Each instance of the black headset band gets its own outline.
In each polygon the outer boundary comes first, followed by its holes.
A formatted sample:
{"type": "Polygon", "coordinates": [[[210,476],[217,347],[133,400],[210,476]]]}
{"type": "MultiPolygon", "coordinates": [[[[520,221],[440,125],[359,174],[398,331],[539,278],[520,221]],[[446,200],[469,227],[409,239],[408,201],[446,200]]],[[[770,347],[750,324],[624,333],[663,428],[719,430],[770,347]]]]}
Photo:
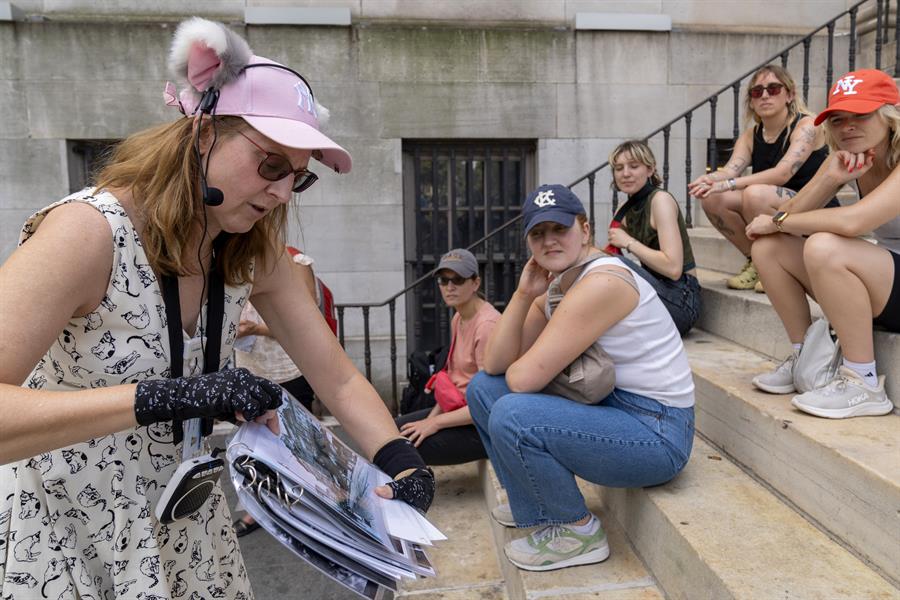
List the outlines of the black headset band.
{"type": "MultiPolygon", "coordinates": [[[[198,110],[202,114],[209,114],[213,112],[219,99],[219,88],[210,87],[203,92],[201,99],[195,110],[195,114],[198,110]]],[[[313,102],[315,102],[315,96],[309,83],[300,73],[286,66],[273,63],[251,63],[241,69],[242,72],[250,68],[263,67],[270,67],[284,70],[298,77],[306,86],[309,92],[313,102]]]]}

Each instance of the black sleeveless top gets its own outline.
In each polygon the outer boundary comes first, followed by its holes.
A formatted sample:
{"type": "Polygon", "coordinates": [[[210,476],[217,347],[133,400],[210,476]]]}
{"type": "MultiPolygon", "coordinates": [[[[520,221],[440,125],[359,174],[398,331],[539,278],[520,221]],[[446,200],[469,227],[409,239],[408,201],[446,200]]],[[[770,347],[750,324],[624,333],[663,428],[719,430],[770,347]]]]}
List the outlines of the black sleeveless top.
{"type": "MultiPolygon", "coordinates": [[[[758,124],[754,129],[751,165],[754,173],[775,167],[781,161],[790,145],[789,138],[800,120],[805,115],[797,115],[789,125],[785,127],[774,142],[768,144],[764,139],[762,133],[762,123],[758,124]]],[[[828,147],[824,144],[821,148],[814,150],[796,173],[782,186],[796,192],[811,180],[822,163],[828,157],[828,147]]]]}
{"type": "MultiPolygon", "coordinates": [[[[615,219],[623,223],[623,228],[635,239],[646,246],[658,251],[661,250],[657,230],[651,226],[651,202],[656,193],[662,191],[648,180],[644,187],[633,195],[629,196],[628,200],[617,212],[615,219]]],[[[676,201],[678,226],[683,246],[683,274],[695,268],[696,265],[690,241],[682,213],[676,201]]],[[[666,277],[654,271],[647,265],[643,265],[645,269],[653,274],[658,279],[666,279],[666,277]]]]}

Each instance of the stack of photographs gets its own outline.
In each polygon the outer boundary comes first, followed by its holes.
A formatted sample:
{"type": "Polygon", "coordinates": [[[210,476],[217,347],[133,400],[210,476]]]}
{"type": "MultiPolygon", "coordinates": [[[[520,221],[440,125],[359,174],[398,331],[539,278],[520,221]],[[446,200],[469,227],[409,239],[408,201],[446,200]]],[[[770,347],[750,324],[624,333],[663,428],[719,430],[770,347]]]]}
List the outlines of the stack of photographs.
{"type": "Polygon", "coordinates": [[[396,591],[400,579],[434,576],[435,572],[423,547],[446,538],[417,511],[403,502],[382,499],[374,493],[374,488],[389,481],[389,477],[348,447],[286,392],[279,412],[281,436],[274,435],[267,427],[254,423],[243,424],[228,445],[227,457],[238,498],[245,509],[261,526],[293,552],[330,577],[366,599],[382,598],[387,590],[396,591]]]}

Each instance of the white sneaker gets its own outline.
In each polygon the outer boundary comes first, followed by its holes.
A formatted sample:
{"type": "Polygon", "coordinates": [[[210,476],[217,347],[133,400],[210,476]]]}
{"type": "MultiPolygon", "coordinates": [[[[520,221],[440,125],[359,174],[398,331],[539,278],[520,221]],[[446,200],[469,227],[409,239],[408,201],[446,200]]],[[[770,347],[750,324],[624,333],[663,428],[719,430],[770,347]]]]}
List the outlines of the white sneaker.
{"type": "Polygon", "coordinates": [[[795,396],[792,400],[792,405],[802,411],[816,416],[836,419],[860,416],[878,416],[890,413],[893,409],[893,405],[884,392],[884,375],[878,377],[878,386],[874,388],[866,385],[860,376],[852,369],[842,366],[833,380],[824,387],[795,396]]]}
{"type": "Polygon", "coordinates": [[[510,506],[508,503],[498,505],[492,509],[491,514],[492,518],[499,523],[507,527],[515,527],[516,525],[510,506]]]}
{"type": "Polygon", "coordinates": [[[797,357],[796,352],[792,352],[774,371],[756,376],[751,380],[754,386],[763,391],[774,394],[784,394],[793,393],[797,391],[794,385],[793,378],[793,370],[797,357]]]}

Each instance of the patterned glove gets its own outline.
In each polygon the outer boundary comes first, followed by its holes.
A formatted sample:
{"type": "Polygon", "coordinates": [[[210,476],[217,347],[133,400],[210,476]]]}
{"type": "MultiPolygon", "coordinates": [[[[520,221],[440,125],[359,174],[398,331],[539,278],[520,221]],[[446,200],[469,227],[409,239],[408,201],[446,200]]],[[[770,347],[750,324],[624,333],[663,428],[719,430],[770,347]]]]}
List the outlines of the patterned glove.
{"type": "Polygon", "coordinates": [[[278,385],[266,379],[255,376],[244,368],[221,371],[200,376],[142,381],[138,383],[135,399],[135,416],[139,425],[147,425],[160,421],[181,421],[198,417],[207,417],[233,421],[235,412],[241,412],[245,420],[250,421],[262,415],[266,410],[274,409],[281,405],[282,389],[278,385]]]}
{"type": "Polygon", "coordinates": [[[387,484],[393,490],[394,498],[406,502],[423,513],[427,511],[433,500],[435,492],[435,483],[433,471],[427,467],[416,449],[408,439],[402,438],[393,440],[384,445],[374,456],[373,463],[391,477],[396,478],[397,474],[410,469],[416,469],[411,473],[387,484]]]}

